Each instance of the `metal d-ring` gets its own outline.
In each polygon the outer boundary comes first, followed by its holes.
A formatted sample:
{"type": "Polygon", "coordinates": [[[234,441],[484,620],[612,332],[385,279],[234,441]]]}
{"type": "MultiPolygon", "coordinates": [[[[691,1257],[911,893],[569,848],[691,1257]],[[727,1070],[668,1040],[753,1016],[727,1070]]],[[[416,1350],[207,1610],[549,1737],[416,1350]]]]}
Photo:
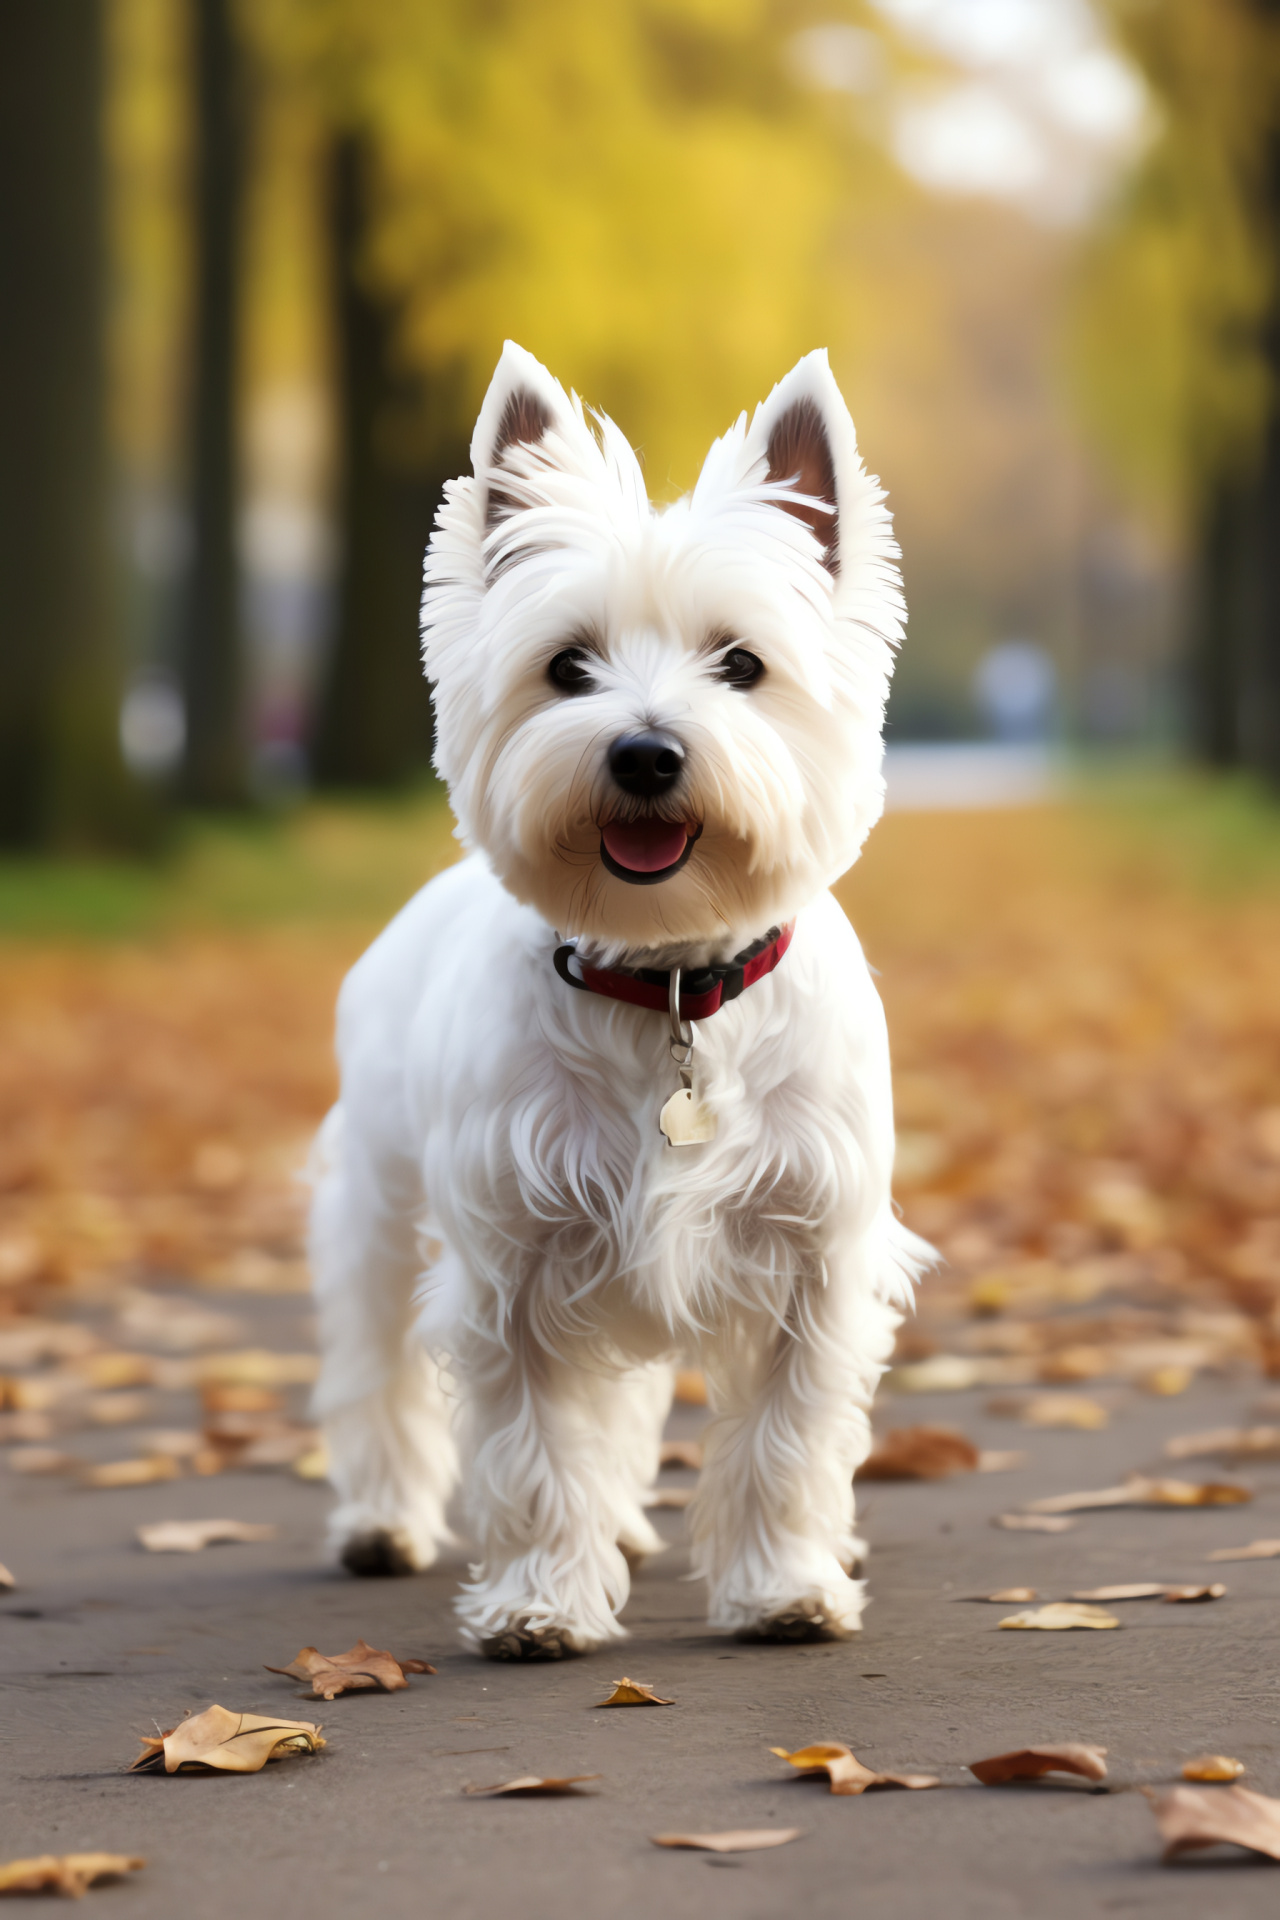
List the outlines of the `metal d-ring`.
{"type": "Polygon", "coordinates": [[[691,1024],[681,1018],[679,1007],[681,972],[680,967],[672,967],[669,972],[669,999],[668,1006],[671,1029],[669,1048],[671,1056],[680,1071],[682,1083],[688,1086],[691,1082],[691,1065],[694,1049],[694,1041],[691,1024]]]}

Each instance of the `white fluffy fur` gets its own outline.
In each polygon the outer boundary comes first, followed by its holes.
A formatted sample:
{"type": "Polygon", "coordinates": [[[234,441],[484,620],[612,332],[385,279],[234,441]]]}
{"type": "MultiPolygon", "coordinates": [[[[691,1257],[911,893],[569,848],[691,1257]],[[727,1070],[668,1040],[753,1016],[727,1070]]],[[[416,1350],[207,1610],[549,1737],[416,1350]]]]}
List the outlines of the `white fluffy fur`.
{"type": "Polygon", "coordinates": [[[750,1632],[855,1630],[864,1601],[850,1483],[869,1446],[869,1404],[926,1250],[891,1212],[892,1112],[885,1020],[854,933],[826,889],[853,861],[882,804],[880,724],[903,609],[888,517],[825,358],[813,353],[712,448],[693,493],[661,513],[649,506],[635,454],[610,420],[594,422],[529,355],[507,345],[472,445],[475,477],[451,483],[427,559],[423,641],[438,713],[438,763],[472,856],[422,889],[350,973],[338,1009],[342,1096],[319,1141],[313,1252],[325,1358],[318,1394],[339,1494],[333,1537],[350,1561],[427,1566],[445,1534],[458,1428],[476,1566],[458,1604],[466,1638],[491,1653],[581,1651],[619,1637],[631,1559],[661,1545],[642,1510],[678,1354],[706,1365],[714,1412],[692,1530],[713,1626],[750,1632]],[[719,1117],[714,1142],[677,1151],[659,1134],[658,1111],[676,1085],[664,1016],[570,990],[551,966],[562,936],[599,964],[662,967],[728,957],[792,916],[796,939],[778,969],[696,1029],[696,1093],[719,1117]],[[651,725],[678,735],[688,756],[679,798],[656,809],[703,825],[688,865],[658,886],[627,885],[599,862],[601,821],[636,806],[611,788],[605,755],[615,736],[651,725]],[[836,469],[839,569],[833,577],[783,480],[764,479],[773,425],[801,400],[818,408],[836,469]],[[583,635],[598,652],[590,692],[566,698],[547,681],[549,659],[583,635]],[[509,400],[532,394],[552,421],[539,444],[493,451],[509,400]],[[731,642],[758,654],[766,674],[749,692],[726,687],[712,670],[731,642]],[[512,510],[486,533],[486,499],[497,476],[512,510]]]}

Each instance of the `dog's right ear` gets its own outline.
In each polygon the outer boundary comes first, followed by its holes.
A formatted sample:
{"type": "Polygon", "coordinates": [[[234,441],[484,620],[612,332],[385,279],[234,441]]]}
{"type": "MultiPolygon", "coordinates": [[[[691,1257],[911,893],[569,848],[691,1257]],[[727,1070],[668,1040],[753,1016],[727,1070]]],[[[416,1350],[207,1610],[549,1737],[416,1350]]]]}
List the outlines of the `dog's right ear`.
{"type": "Polygon", "coordinates": [[[518,490],[503,485],[503,469],[512,448],[539,446],[552,429],[565,426],[573,419],[573,410],[563,388],[533,356],[513,342],[507,340],[479,415],[471,445],[472,468],[484,494],[484,526],[487,533],[525,504],[518,490]]]}

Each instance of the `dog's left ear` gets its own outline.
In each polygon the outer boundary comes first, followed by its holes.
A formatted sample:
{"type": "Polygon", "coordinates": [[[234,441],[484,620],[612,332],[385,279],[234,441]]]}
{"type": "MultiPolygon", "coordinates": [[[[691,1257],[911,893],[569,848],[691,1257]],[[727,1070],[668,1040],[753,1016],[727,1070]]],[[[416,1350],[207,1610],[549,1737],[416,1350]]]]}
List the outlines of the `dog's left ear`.
{"type": "Polygon", "coordinates": [[[472,469],[485,492],[484,526],[488,532],[524,504],[517,491],[504,488],[500,474],[509,450],[520,446],[537,447],[555,427],[563,428],[573,420],[573,409],[561,385],[532,355],[512,341],[506,342],[480,412],[471,444],[472,469]]]}
{"type": "Polygon", "coordinates": [[[778,500],[778,507],[805,523],[821,543],[823,564],[834,577],[840,574],[841,515],[848,502],[848,490],[861,473],[853,423],[830,369],[826,350],[815,350],[799,362],[757,410],[749,428],[748,449],[766,461],[766,481],[785,486],[805,500],[778,500]]]}

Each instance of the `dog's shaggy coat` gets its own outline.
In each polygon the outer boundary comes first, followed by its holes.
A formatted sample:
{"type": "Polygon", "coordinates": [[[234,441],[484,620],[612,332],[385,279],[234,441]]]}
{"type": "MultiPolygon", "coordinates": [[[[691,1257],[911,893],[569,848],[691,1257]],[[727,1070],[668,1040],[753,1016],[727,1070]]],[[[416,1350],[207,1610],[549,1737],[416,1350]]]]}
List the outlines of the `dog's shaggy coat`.
{"type": "Polygon", "coordinates": [[[661,1547],[641,1504],[654,1475],[675,1356],[704,1365],[714,1410],[691,1528],[713,1626],[766,1636],[854,1631],[864,1603],[851,1476],[869,1448],[869,1404],[926,1250],[891,1211],[892,1107],[884,1015],[853,930],[826,889],[854,860],[883,803],[881,720],[903,608],[888,515],[824,356],[814,352],[713,447],[691,495],[655,512],[630,445],[609,419],[593,421],[530,355],[508,344],[483,407],[472,446],[474,476],[450,484],[428,555],[422,619],[426,668],[435,686],[439,765],[471,856],[424,887],[352,970],[339,1001],[340,1098],[318,1142],[312,1249],[325,1359],[318,1394],[338,1494],[333,1543],[356,1572],[426,1567],[443,1541],[459,1446],[476,1564],[457,1604],[468,1642],[499,1657],[586,1650],[619,1637],[631,1560],[661,1547]],[[668,1147],[657,1116],[677,1084],[666,1015],[572,990],[552,966],[563,940],[598,968],[689,968],[727,958],[794,918],[795,940],[777,969],[695,1028],[694,1093],[718,1124],[707,1144],[668,1147]],[[610,775],[612,745],[655,729],[684,755],[674,786],[639,798],[610,775]],[[609,829],[674,834],[686,852],[659,880],[634,885],[602,858],[609,829]],[[569,685],[549,669],[570,654],[569,685]]]}

